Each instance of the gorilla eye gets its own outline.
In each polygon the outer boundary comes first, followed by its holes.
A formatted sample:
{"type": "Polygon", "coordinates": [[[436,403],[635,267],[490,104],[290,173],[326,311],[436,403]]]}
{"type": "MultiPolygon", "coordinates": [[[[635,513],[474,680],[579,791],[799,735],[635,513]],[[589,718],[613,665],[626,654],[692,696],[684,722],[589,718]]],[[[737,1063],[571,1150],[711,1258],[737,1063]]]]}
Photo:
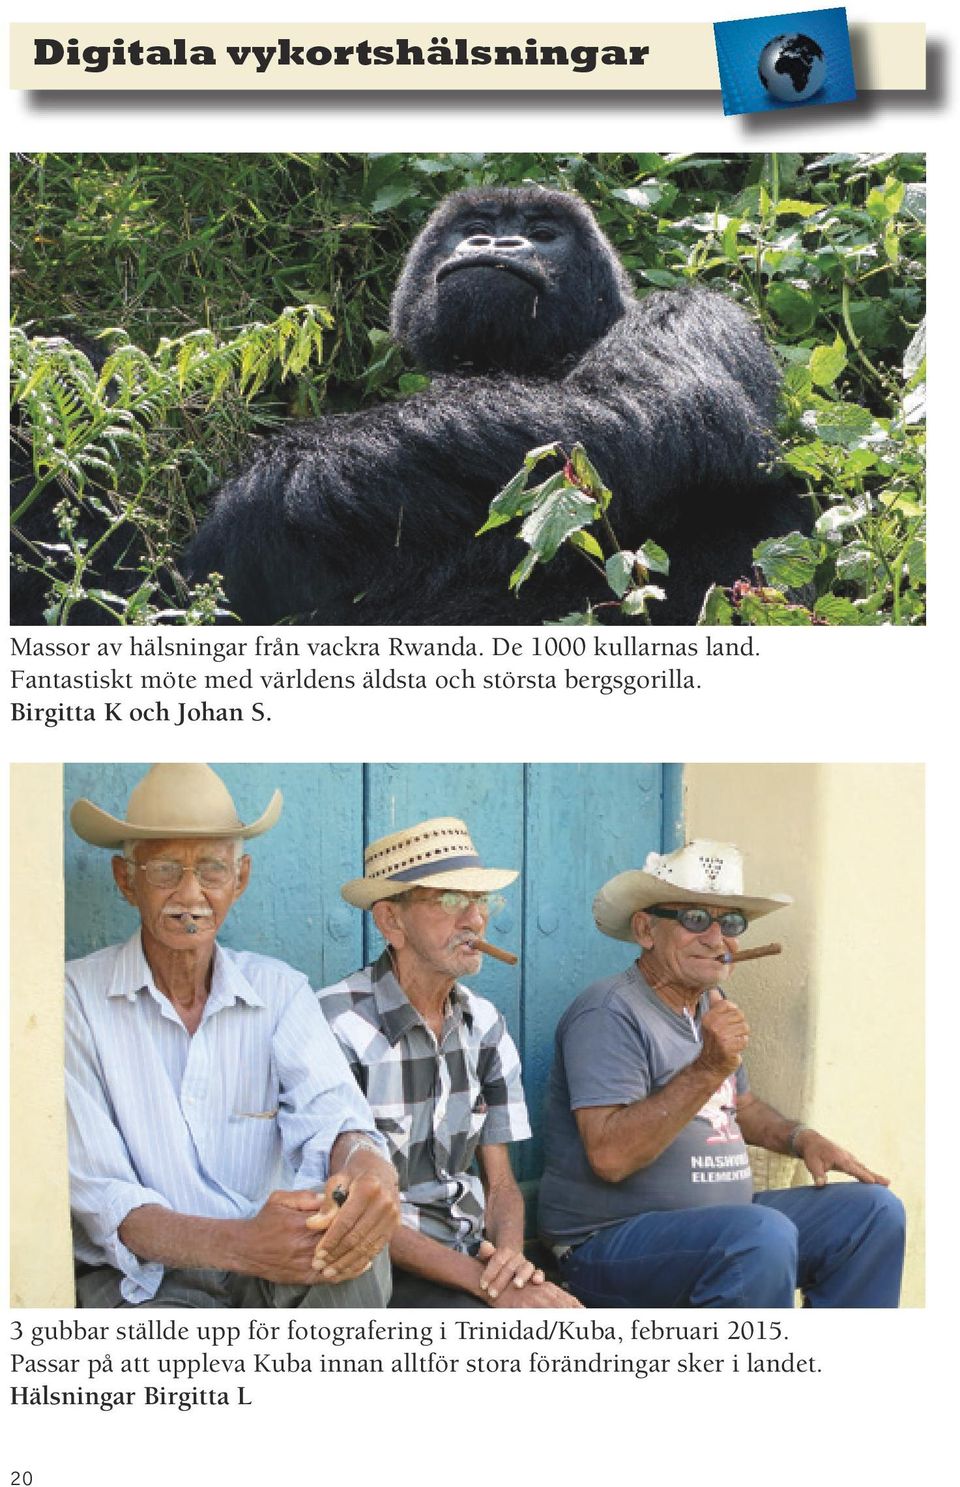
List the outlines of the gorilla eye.
{"type": "Polygon", "coordinates": [[[477,235],[492,236],[493,232],[492,225],[488,222],[482,222],[478,221],[465,224],[461,230],[465,238],[477,235]]]}
{"type": "Polygon", "coordinates": [[[551,226],[545,225],[539,225],[530,229],[529,234],[530,239],[537,242],[550,242],[555,240],[558,235],[556,229],[551,226]]]}

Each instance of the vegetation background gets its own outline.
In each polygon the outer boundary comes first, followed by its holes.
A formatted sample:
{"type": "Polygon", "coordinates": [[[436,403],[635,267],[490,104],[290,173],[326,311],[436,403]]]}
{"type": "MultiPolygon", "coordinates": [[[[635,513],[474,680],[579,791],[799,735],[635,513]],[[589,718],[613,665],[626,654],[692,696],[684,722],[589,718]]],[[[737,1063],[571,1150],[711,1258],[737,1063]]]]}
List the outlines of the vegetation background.
{"type": "MultiPolygon", "coordinates": [[[[648,153],[570,156],[540,154],[402,155],[37,154],[12,160],[12,392],[18,477],[14,485],[13,524],[30,539],[16,559],[42,587],[48,623],[63,623],[81,603],[123,623],[213,621],[223,598],[211,584],[189,593],[176,573],[175,558],[203,515],[207,494],[222,476],[283,421],[406,396],[428,383],[394,348],[386,330],[390,295],[407,247],[437,201],[460,186],[535,181],[580,192],[633,276],[639,294],[697,279],[741,301],[758,318],[784,366],[783,459],[813,508],[814,532],[760,545],[750,583],[710,592],[703,617],[713,623],[920,623],[924,615],[925,165],[920,154],[679,156],[648,153]],[[127,580],[113,587],[92,575],[99,556],[116,551],[127,580]],[[57,515],[44,523],[56,541],[30,535],[45,504],[57,515]]],[[[663,554],[629,553],[663,585],[663,554]]],[[[615,597],[623,600],[630,564],[621,561],[610,578],[615,597]]]]}

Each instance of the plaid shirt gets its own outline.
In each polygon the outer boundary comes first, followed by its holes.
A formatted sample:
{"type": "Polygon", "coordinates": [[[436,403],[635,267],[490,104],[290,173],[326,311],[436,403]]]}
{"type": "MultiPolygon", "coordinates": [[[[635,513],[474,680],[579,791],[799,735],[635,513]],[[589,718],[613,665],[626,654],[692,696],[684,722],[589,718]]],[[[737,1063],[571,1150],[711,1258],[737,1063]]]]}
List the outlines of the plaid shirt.
{"type": "Polygon", "coordinates": [[[388,1144],[398,1176],[404,1224],[456,1249],[473,1251],[483,1237],[484,1190],[473,1166],[477,1145],[501,1145],[531,1136],[521,1084],[519,1056],[502,1017],[493,1004],[456,983],[450,995],[438,1042],[395,979],[388,950],[375,963],[318,992],[323,1009],[388,1144]]]}

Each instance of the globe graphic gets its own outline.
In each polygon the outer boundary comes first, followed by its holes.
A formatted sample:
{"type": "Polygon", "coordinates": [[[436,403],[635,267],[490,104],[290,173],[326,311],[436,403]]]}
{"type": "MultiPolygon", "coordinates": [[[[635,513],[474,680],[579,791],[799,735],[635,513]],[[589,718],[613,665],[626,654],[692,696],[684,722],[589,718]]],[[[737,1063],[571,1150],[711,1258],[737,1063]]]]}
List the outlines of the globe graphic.
{"type": "Polygon", "coordinates": [[[826,77],[826,64],[823,51],[816,41],[801,33],[777,35],[763,47],[759,58],[758,71],[761,82],[770,95],[781,102],[803,102],[815,95],[823,85],[826,77]]]}

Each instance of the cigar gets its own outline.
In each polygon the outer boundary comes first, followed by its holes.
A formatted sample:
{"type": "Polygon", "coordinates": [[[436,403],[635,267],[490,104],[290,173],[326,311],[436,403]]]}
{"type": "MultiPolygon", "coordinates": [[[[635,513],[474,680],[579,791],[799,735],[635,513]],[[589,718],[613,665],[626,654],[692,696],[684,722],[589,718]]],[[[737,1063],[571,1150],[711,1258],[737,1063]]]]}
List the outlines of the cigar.
{"type": "Polygon", "coordinates": [[[510,966],[518,963],[518,956],[511,952],[497,947],[482,939],[477,939],[472,942],[472,948],[510,966]]]}
{"type": "Polygon", "coordinates": [[[721,964],[738,963],[764,957],[776,955],[782,953],[782,945],[776,941],[767,945],[746,949],[735,953],[727,952],[717,957],[721,964]]]}

